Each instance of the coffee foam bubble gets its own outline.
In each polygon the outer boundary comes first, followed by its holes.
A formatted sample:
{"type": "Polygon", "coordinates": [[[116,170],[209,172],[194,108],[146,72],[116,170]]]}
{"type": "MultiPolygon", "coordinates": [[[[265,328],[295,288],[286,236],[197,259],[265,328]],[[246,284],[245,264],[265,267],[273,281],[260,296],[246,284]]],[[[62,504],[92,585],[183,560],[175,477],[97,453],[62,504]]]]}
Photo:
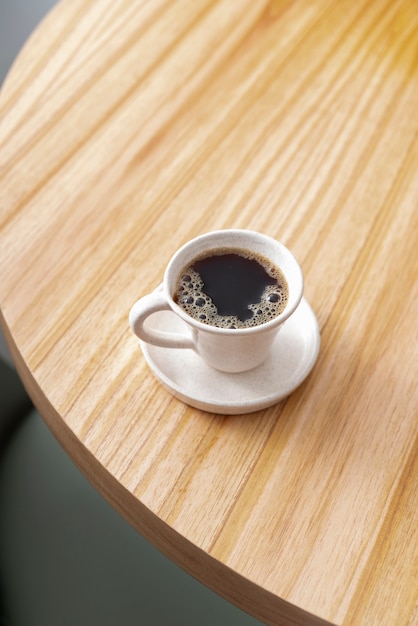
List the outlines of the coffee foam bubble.
{"type": "MultiPolygon", "coordinates": [[[[191,265],[182,271],[177,284],[175,299],[184,311],[193,318],[203,323],[220,328],[231,329],[235,328],[239,329],[255,327],[270,321],[280,314],[286,306],[288,298],[288,292],[286,283],[280,270],[266,260],[263,266],[267,273],[276,280],[277,284],[267,286],[262,295],[260,302],[247,306],[253,313],[252,317],[244,321],[235,316],[219,315],[216,306],[204,290],[204,284],[199,274],[191,265]]],[[[246,257],[260,262],[260,256],[247,254],[246,257]]]]}

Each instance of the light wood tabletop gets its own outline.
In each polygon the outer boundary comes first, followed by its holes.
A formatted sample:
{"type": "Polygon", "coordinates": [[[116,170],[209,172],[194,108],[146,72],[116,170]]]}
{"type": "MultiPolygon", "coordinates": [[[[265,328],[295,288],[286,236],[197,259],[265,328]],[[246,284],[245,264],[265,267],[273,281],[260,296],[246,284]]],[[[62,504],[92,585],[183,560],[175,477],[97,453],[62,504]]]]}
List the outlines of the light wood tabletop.
{"type": "Polygon", "coordinates": [[[174,0],[91,0],[62,0],[28,41],[4,83],[0,98],[0,299],[3,328],[19,372],[36,406],[62,445],[95,486],[136,529],[192,575],[263,622],[276,625],[417,626],[418,557],[417,342],[418,298],[418,6],[416,0],[174,0]],[[277,238],[293,251],[305,274],[305,296],[316,313],[321,333],[320,355],[309,377],[287,399],[265,410],[231,417],[189,407],[168,393],[153,375],[127,322],[131,304],[160,284],[167,261],[181,244],[205,231],[227,228],[253,229],[277,238]]]}

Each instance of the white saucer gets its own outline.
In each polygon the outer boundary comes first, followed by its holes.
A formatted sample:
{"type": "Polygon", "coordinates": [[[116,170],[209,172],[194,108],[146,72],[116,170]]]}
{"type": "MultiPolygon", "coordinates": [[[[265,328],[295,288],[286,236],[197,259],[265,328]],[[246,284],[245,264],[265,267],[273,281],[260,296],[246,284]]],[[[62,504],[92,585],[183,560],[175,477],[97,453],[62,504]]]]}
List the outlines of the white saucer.
{"type": "MultiPolygon", "coordinates": [[[[317,358],[320,344],[320,336],[317,321],[313,311],[306,300],[302,299],[300,305],[279,331],[269,356],[260,366],[247,372],[231,374],[218,371],[206,365],[203,361],[193,350],[156,347],[140,341],[141,347],[146,360],[152,371],[165,388],[177,398],[194,407],[212,412],[224,414],[244,414],[271,406],[287,396],[299,386],[310,372],[317,358]]],[[[158,329],[174,331],[184,329],[184,323],[171,311],[161,311],[150,316],[146,323],[158,329]]]]}

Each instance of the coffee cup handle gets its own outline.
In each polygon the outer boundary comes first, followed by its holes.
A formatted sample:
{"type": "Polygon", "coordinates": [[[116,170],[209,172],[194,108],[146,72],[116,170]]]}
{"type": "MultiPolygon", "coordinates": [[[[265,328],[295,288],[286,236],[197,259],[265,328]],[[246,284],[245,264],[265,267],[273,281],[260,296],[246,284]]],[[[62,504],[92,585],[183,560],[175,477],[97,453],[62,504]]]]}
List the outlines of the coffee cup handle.
{"type": "Polygon", "coordinates": [[[145,326],[145,322],[148,317],[153,314],[165,310],[172,311],[163,293],[161,292],[154,292],[139,299],[131,308],[129,316],[129,320],[131,328],[137,337],[143,341],[152,345],[167,348],[177,348],[194,349],[194,344],[191,335],[184,333],[169,332],[151,328],[145,326]]]}

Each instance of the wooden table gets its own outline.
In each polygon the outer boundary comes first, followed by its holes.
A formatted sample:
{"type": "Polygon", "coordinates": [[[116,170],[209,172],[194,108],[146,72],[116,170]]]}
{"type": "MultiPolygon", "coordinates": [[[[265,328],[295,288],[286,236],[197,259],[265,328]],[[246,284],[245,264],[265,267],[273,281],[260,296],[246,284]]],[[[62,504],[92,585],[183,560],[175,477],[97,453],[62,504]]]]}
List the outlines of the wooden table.
{"type": "Polygon", "coordinates": [[[418,7],[415,0],[295,0],[152,0],[63,0],[32,36],[9,75],[0,97],[0,232],[2,325],[19,371],[37,407],[65,449],[101,493],[147,538],[196,578],[269,625],[417,626],[418,622],[417,322],[418,316],[418,7]],[[167,261],[183,242],[205,231],[228,227],[251,228],[278,238],[294,252],[305,273],[305,295],[317,314],[322,341],[319,359],[308,379],[286,400],[269,409],[244,416],[213,415],[188,407],[164,390],[149,369],[127,322],[132,302],[159,285],[167,261]]]}

